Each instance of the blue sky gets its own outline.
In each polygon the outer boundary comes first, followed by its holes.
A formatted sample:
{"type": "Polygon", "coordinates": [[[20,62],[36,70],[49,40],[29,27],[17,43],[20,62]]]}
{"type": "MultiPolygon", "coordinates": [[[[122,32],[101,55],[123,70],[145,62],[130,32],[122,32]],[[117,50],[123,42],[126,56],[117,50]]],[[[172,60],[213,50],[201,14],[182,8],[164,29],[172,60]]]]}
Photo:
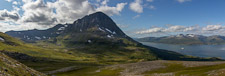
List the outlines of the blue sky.
{"type": "Polygon", "coordinates": [[[10,17],[1,17],[5,19],[0,19],[0,29],[3,29],[2,33],[3,32],[11,30],[23,30],[37,28],[41,29],[45,29],[51,27],[60,22],[65,23],[69,23],[77,19],[82,17],[87,14],[97,11],[101,11],[111,16],[111,17],[125,33],[132,37],[160,36],[180,34],[188,34],[186,33],[209,35],[225,35],[225,26],[224,28],[225,22],[225,0],[67,0],[64,1],[52,0],[2,0],[0,2],[0,15],[6,13],[12,14],[13,18],[17,14],[19,15],[18,19],[10,19],[10,17]],[[69,11],[72,16],[69,15],[62,15],[62,17],[58,17],[57,18],[58,14],[63,14],[61,7],[57,6],[57,2],[60,3],[65,3],[65,4],[74,2],[73,5],[68,4],[67,8],[74,11],[69,11]],[[42,22],[35,20],[31,19],[47,19],[42,22]],[[40,11],[49,11],[44,14],[40,13],[35,13],[40,11]],[[81,8],[70,8],[69,6],[74,7],[79,7],[80,4],[81,8]],[[76,10],[82,11],[82,14],[76,12],[76,10]],[[39,5],[42,5],[46,8],[39,7],[39,5]],[[134,4],[135,8],[132,8],[132,4],[134,4]],[[19,10],[15,10],[15,8],[19,8],[19,10]],[[90,4],[85,4],[85,1],[88,3],[90,4]],[[119,3],[122,6],[118,6],[119,3]],[[36,17],[40,15],[42,17],[36,17]],[[5,9],[7,11],[2,11],[5,9]],[[65,19],[64,17],[69,17],[65,19]],[[89,8],[93,7],[93,9],[89,8]],[[53,12],[50,10],[54,10],[53,12]],[[34,7],[31,6],[38,6],[34,7]]]}

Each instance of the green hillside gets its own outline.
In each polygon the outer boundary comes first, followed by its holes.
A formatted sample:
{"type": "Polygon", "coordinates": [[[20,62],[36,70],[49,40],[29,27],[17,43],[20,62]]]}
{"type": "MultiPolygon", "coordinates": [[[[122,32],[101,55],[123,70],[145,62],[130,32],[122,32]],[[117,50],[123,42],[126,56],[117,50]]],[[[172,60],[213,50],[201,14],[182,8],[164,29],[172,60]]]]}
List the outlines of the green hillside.
{"type": "Polygon", "coordinates": [[[39,58],[43,58],[58,59],[71,59],[75,58],[75,57],[66,53],[65,53],[54,51],[50,49],[46,49],[39,47],[30,45],[23,42],[19,40],[9,36],[3,33],[0,33],[0,37],[4,39],[4,41],[0,41],[0,47],[1,45],[0,50],[2,51],[13,52],[17,52],[29,55],[30,56],[39,58]]]}
{"type": "Polygon", "coordinates": [[[41,73],[29,68],[28,67],[13,59],[8,57],[9,56],[3,55],[5,54],[0,53],[0,76],[46,76],[45,74],[41,73]]]}

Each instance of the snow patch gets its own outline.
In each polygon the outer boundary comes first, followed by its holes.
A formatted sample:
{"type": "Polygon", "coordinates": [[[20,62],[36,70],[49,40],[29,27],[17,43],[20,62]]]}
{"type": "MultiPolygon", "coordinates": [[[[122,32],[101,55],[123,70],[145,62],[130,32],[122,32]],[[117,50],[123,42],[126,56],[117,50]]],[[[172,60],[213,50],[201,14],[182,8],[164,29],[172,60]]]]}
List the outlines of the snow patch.
{"type": "Polygon", "coordinates": [[[106,28],[105,29],[105,30],[111,33],[114,33],[112,31],[106,28]]]}
{"type": "Polygon", "coordinates": [[[90,43],[93,41],[89,40],[86,42],[90,43]]]}
{"type": "Polygon", "coordinates": [[[56,32],[56,34],[60,34],[60,32],[56,32]]]}
{"type": "Polygon", "coordinates": [[[44,39],[47,37],[43,36],[44,39]]]}
{"type": "Polygon", "coordinates": [[[101,31],[105,32],[103,29],[99,27],[98,29],[101,31]]]}
{"type": "Polygon", "coordinates": [[[112,35],[107,35],[108,38],[112,38],[114,36],[112,35]]]}
{"type": "Polygon", "coordinates": [[[41,37],[39,37],[35,36],[36,39],[41,40],[41,37]]]}
{"type": "Polygon", "coordinates": [[[0,41],[4,41],[6,40],[1,37],[0,38],[0,41]]]}
{"type": "Polygon", "coordinates": [[[189,37],[194,37],[196,36],[192,34],[188,34],[189,37]]]}
{"type": "Polygon", "coordinates": [[[65,26],[64,24],[64,27],[68,27],[67,23],[65,26]]]}
{"type": "Polygon", "coordinates": [[[175,37],[184,37],[184,35],[182,34],[180,34],[175,37]]]}
{"type": "Polygon", "coordinates": [[[117,34],[114,30],[113,34],[117,34]]]}
{"type": "Polygon", "coordinates": [[[58,31],[65,30],[65,27],[60,27],[58,30],[58,31]]]}

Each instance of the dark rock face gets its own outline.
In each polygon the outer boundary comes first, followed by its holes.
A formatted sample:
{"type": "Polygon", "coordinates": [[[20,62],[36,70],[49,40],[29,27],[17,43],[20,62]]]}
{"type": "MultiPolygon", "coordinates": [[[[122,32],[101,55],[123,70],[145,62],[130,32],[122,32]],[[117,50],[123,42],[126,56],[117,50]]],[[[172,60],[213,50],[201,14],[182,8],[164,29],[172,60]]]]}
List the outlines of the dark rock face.
{"type": "Polygon", "coordinates": [[[36,58],[30,56],[22,53],[14,52],[1,51],[1,53],[3,53],[12,58],[20,61],[26,60],[27,61],[31,60],[32,61],[37,61],[36,58]]]}
{"type": "Polygon", "coordinates": [[[96,13],[86,16],[81,19],[76,20],[73,24],[59,24],[53,27],[46,30],[37,30],[37,29],[25,31],[9,31],[5,33],[11,36],[19,38],[24,41],[27,42],[34,42],[40,40],[46,40],[58,37],[58,36],[62,36],[68,34],[73,34],[73,35],[77,34],[77,35],[82,33],[84,34],[91,33],[99,36],[111,38],[114,37],[120,37],[125,38],[127,37],[120,29],[110,17],[105,14],[101,12],[96,12],[96,13]]]}
{"type": "Polygon", "coordinates": [[[89,28],[98,27],[98,30],[104,31],[108,33],[115,34],[115,36],[122,37],[126,36],[125,35],[115,23],[114,21],[113,23],[113,20],[105,14],[101,12],[97,12],[97,13],[92,14],[88,16],[85,16],[85,17],[74,22],[70,29],[74,30],[79,31],[83,30],[84,31],[88,29],[89,28]]]}

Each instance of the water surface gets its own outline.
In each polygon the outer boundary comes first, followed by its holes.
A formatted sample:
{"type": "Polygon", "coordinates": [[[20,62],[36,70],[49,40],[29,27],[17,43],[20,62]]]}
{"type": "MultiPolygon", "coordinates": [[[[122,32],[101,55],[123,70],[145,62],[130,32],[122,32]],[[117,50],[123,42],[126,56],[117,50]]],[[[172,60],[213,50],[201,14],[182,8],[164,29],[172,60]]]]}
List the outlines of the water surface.
{"type": "Polygon", "coordinates": [[[167,50],[173,51],[187,55],[197,56],[202,57],[219,57],[225,59],[225,45],[180,45],[166,44],[158,43],[144,42],[140,42],[145,45],[154,47],[167,50]]]}

